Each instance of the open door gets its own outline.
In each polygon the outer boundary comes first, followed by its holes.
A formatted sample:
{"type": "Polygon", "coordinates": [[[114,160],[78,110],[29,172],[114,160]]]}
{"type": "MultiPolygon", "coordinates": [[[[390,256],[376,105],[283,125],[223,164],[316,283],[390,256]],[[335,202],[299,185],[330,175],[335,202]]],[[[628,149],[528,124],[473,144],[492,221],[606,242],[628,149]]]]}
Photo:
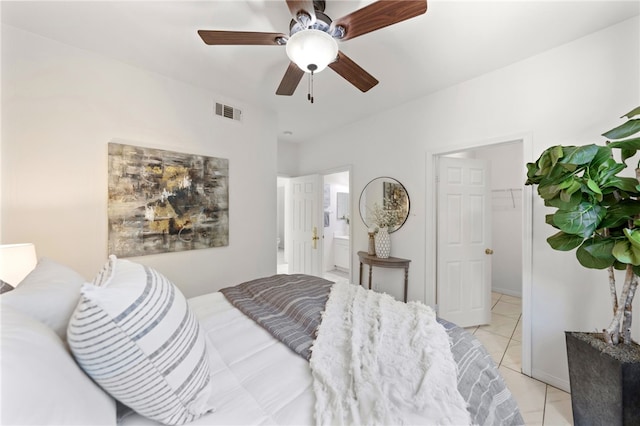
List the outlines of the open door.
{"type": "Polygon", "coordinates": [[[322,187],[323,180],[321,175],[309,175],[290,179],[291,203],[291,249],[289,253],[289,273],[301,273],[318,276],[322,276],[321,267],[322,263],[323,243],[322,187]]]}
{"type": "Polygon", "coordinates": [[[445,157],[440,157],[438,164],[439,173],[437,187],[437,299],[440,317],[464,327],[491,323],[491,231],[490,176],[486,160],[445,157]]]}

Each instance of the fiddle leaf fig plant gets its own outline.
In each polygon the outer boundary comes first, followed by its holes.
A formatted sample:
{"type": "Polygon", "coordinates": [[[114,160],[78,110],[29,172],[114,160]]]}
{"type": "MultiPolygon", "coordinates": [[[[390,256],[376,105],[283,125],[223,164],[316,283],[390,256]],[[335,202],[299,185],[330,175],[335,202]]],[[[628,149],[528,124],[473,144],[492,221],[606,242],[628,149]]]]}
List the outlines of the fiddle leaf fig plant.
{"type": "Polygon", "coordinates": [[[613,319],[603,333],[604,340],[609,344],[631,343],[632,302],[640,279],[640,163],[635,165],[635,177],[621,176],[627,167],[627,163],[640,149],[640,106],[622,117],[627,121],[602,135],[608,139],[604,145],[566,146],[554,146],[545,150],[535,162],[527,164],[527,185],[537,185],[537,191],[547,206],[555,208],[555,212],[546,216],[546,223],[559,230],[546,240],[554,250],[569,251],[576,249],[577,261],[586,268],[607,270],[613,315],[613,319]],[[614,270],[625,270],[625,279],[618,297],[614,270]]]}

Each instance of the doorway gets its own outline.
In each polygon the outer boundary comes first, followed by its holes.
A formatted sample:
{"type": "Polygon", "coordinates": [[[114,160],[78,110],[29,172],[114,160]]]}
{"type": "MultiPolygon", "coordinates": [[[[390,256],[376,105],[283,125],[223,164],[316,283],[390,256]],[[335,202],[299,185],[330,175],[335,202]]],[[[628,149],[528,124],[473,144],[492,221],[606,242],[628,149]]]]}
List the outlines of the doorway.
{"type": "MultiPolygon", "coordinates": [[[[319,260],[321,275],[326,279],[336,282],[351,282],[351,229],[352,207],[350,169],[346,167],[325,172],[320,175],[322,183],[318,196],[322,211],[317,226],[319,239],[315,253],[319,260]]],[[[291,181],[297,178],[277,177],[277,238],[276,242],[277,258],[277,273],[282,274],[292,273],[291,268],[291,237],[293,209],[291,201],[292,188],[291,181]]]]}
{"type": "MultiPolygon", "coordinates": [[[[427,154],[427,170],[432,170],[427,175],[427,201],[438,206],[437,185],[437,165],[440,157],[451,156],[485,159],[494,164],[489,166],[492,179],[489,201],[491,205],[492,226],[497,232],[491,232],[494,241],[490,248],[493,252],[491,265],[493,270],[491,283],[492,295],[492,306],[496,306],[496,295],[504,295],[505,300],[511,297],[521,299],[521,372],[531,376],[531,327],[530,308],[532,245],[532,188],[523,186],[526,176],[526,161],[532,161],[532,146],[530,134],[515,137],[495,139],[427,154]]],[[[436,306],[439,302],[436,288],[439,284],[437,274],[438,255],[437,242],[433,238],[428,240],[426,263],[433,285],[427,285],[427,294],[436,306]]],[[[427,212],[427,233],[436,236],[438,224],[435,208],[427,212]]]]}

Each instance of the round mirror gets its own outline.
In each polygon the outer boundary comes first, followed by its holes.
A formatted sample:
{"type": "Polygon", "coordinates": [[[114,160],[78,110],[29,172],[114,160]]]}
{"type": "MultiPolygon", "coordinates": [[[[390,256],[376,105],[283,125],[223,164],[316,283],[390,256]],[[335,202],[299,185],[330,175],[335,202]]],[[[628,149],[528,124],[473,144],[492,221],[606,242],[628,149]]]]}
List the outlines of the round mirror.
{"type": "Polygon", "coordinates": [[[408,194],[404,186],[395,179],[387,177],[381,177],[374,179],[365,186],[360,196],[359,209],[361,218],[368,228],[388,226],[389,232],[394,232],[402,227],[409,215],[410,203],[408,194]]]}

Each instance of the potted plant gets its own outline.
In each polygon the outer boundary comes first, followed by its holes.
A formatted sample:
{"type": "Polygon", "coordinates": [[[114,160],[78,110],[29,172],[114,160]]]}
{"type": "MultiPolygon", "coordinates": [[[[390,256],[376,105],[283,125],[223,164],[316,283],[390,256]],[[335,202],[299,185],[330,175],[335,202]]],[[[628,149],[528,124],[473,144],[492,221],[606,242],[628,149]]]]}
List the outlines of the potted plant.
{"type": "Polygon", "coordinates": [[[617,424],[640,425],[640,346],[631,340],[632,303],[640,276],[640,163],[635,168],[635,177],[623,174],[627,164],[640,148],[640,117],[640,106],[622,117],[628,120],[602,135],[608,139],[604,145],[554,146],[545,150],[535,163],[527,163],[527,185],[537,185],[538,193],[547,206],[556,208],[555,212],[546,216],[546,223],[559,230],[546,240],[553,249],[563,251],[575,250],[578,263],[587,268],[606,270],[613,315],[611,322],[601,333],[566,332],[566,337],[573,410],[575,424],[613,425],[617,424]],[[618,295],[615,270],[624,271],[624,282],[618,295]]]}

